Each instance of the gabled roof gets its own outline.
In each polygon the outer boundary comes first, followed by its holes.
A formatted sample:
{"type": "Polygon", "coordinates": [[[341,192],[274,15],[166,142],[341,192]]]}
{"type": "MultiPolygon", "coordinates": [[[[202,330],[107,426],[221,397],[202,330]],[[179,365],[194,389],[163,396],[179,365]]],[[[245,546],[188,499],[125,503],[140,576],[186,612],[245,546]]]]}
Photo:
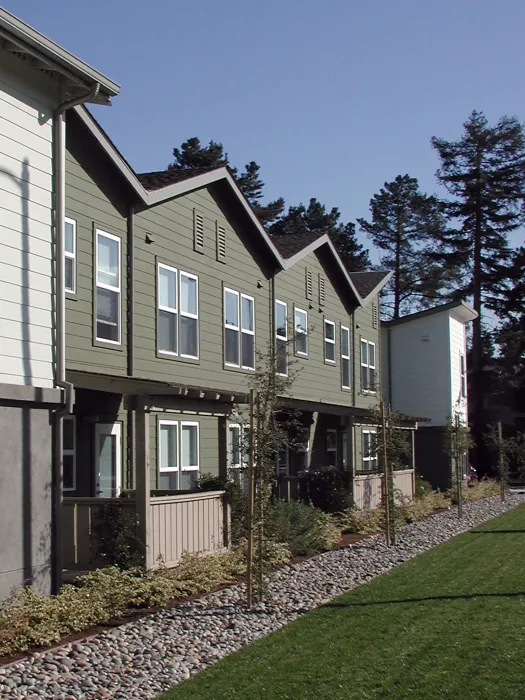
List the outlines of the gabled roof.
{"type": "Polygon", "coordinates": [[[76,89],[81,88],[85,91],[95,83],[100,83],[100,90],[95,101],[105,104],[109,104],[112,97],[118,94],[120,90],[120,86],[33,28],[4,9],[0,7],[0,39],[4,39],[4,48],[14,53],[30,55],[34,60],[37,67],[46,71],[58,73],[67,78],[69,87],[76,89]]]}
{"type": "Polygon", "coordinates": [[[381,325],[387,328],[403,324],[422,318],[442,313],[448,313],[448,315],[460,322],[465,324],[479,317],[477,311],[468,304],[462,300],[457,300],[452,302],[434,307],[429,309],[407,315],[395,320],[387,321],[383,321],[381,325]]]}
{"type": "Polygon", "coordinates": [[[393,273],[386,271],[360,272],[348,272],[327,233],[311,233],[309,234],[292,234],[272,237],[275,243],[284,259],[284,269],[288,269],[297,263],[307,255],[325,245],[357,300],[360,306],[364,306],[370,301],[371,297],[379,293],[393,273]]]}
{"type": "Polygon", "coordinates": [[[285,270],[290,268],[310,253],[324,245],[360,306],[366,305],[372,296],[378,293],[391,276],[391,272],[355,273],[348,272],[328,235],[324,233],[270,237],[256,216],[228,168],[205,169],[198,175],[193,171],[187,174],[169,170],[137,174],[125,159],[110,138],[87,109],[83,106],[73,108],[75,113],[98,142],[135,193],[143,205],[149,207],[216,183],[221,183],[227,187],[242,207],[279,268],[285,270]],[[358,283],[354,281],[354,275],[364,275],[357,277],[358,283]]]}

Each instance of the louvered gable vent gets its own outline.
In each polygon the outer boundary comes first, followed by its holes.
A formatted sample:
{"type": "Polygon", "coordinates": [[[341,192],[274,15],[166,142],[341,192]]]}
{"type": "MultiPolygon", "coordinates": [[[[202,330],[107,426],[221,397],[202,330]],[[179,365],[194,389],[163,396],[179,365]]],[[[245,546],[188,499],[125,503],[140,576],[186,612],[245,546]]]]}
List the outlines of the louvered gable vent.
{"type": "Polygon", "coordinates": [[[311,300],[312,298],[313,287],[312,282],[312,275],[311,271],[307,268],[305,268],[305,289],[306,299],[311,300]]]}
{"type": "Polygon", "coordinates": [[[220,262],[226,262],[226,228],[217,222],[216,225],[216,248],[217,260],[220,262]]]}
{"type": "Polygon", "coordinates": [[[325,302],[325,279],[323,275],[319,274],[319,304],[324,306],[325,302]]]}
{"type": "Polygon", "coordinates": [[[378,308],[377,304],[373,303],[372,306],[372,324],[374,329],[378,329],[378,308]]]}
{"type": "Polygon", "coordinates": [[[204,253],[204,218],[202,214],[195,209],[194,210],[194,250],[197,252],[204,253]]]}

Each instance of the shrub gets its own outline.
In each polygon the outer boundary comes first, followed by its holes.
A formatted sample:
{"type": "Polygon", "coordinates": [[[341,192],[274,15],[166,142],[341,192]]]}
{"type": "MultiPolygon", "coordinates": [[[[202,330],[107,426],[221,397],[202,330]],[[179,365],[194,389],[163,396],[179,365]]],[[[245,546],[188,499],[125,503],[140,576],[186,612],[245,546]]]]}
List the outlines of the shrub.
{"type": "Polygon", "coordinates": [[[498,481],[487,479],[483,479],[463,489],[463,496],[466,501],[474,501],[499,495],[501,487],[498,481]]]}
{"type": "Polygon", "coordinates": [[[313,506],[329,513],[336,513],[343,512],[351,506],[351,476],[348,471],[334,467],[327,467],[322,469],[306,473],[303,479],[307,498],[313,506]]]}
{"type": "Polygon", "coordinates": [[[427,481],[420,475],[416,473],[415,478],[415,495],[416,499],[427,495],[433,492],[433,488],[431,484],[427,481]]]}
{"type": "Polygon", "coordinates": [[[95,522],[94,527],[98,537],[98,550],[97,554],[109,564],[124,569],[140,566],[141,558],[139,551],[140,541],[137,536],[137,530],[138,520],[135,512],[125,508],[116,503],[107,503],[100,506],[95,522]]]}
{"type": "Polygon", "coordinates": [[[304,555],[313,554],[331,549],[338,545],[340,541],[340,529],[332,516],[312,506],[307,505],[300,501],[287,502],[278,500],[269,504],[265,521],[265,534],[268,539],[288,545],[290,552],[294,555],[304,555]]]}

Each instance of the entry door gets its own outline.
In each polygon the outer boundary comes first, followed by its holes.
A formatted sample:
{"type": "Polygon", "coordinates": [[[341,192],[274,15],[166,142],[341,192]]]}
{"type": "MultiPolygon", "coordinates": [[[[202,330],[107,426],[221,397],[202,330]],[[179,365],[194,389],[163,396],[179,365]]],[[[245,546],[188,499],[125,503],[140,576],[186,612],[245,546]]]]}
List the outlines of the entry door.
{"type": "Polygon", "coordinates": [[[115,423],[113,424],[96,424],[95,429],[95,458],[96,492],[96,497],[107,498],[116,497],[120,494],[121,486],[121,423],[115,423]]]}

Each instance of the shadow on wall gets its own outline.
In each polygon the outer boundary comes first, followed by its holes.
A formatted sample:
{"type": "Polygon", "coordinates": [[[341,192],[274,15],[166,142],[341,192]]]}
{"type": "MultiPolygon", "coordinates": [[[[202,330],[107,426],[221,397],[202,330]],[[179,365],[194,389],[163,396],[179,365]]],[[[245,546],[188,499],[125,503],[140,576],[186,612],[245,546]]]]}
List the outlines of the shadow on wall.
{"type": "MultiPolygon", "coordinates": [[[[30,242],[29,219],[30,173],[28,158],[23,159],[20,177],[8,169],[0,168],[0,177],[10,178],[19,188],[21,205],[20,238],[21,267],[20,304],[20,328],[21,350],[23,366],[23,383],[31,386],[33,379],[31,356],[30,320],[30,300],[29,295],[30,281],[29,277],[30,269],[29,246],[30,242]]],[[[22,508],[21,507],[23,546],[23,571],[24,581],[28,584],[33,582],[33,563],[32,518],[33,514],[32,493],[31,444],[32,440],[31,429],[31,408],[22,408],[21,444],[22,508]]]]}

